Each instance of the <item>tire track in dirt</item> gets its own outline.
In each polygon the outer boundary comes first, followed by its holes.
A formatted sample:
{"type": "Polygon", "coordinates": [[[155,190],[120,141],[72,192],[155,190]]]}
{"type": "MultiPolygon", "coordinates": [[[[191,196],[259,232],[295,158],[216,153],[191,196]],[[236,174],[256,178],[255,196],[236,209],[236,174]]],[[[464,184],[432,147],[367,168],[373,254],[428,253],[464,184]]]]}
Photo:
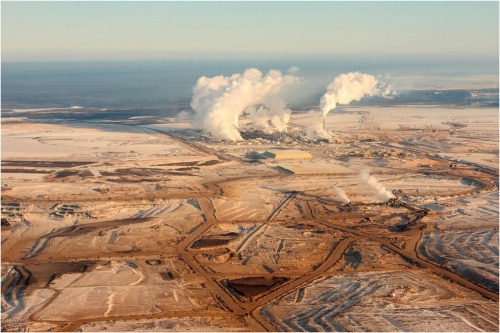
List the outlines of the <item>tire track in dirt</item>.
{"type": "Polygon", "coordinates": [[[499,299],[499,295],[460,276],[444,267],[422,259],[418,255],[418,253],[415,248],[411,249],[412,252],[408,252],[388,241],[374,235],[370,235],[333,224],[327,221],[324,221],[337,230],[353,235],[358,239],[362,241],[367,239],[378,243],[385,246],[394,252],[416,263],[421,266],[429,269],[433,273],[439,276],[446,278],[459,284],[469,289],[477,292],[485,297],[498,302],[499,299]]]}

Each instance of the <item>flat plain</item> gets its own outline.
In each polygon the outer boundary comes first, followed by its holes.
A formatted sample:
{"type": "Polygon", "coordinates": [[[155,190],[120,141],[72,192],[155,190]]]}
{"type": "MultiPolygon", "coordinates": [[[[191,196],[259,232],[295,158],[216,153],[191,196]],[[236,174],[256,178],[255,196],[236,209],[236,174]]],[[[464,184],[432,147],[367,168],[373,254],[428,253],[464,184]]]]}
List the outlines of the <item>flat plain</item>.
{"type": "Polygon", "coordinates": [[[391,106],[387,107],[346,107],[343,112],[328,114],[325,126],[334,134],[331,140],[310,140],[303,137],[303,129],[314,120],[312,113],[293,113],[287,134],[268,134],[247,129],[247,120],[240,118],[244,141],[228,142],[217,140],[190,126],[187,118],[137,117],[109,120],[66,121],[38,121],[25,117],[27,110],[17,110],[2,119],[2,331],[11,331],[499,331],[498,302],[498,132],[498,108],[458,108],[435,106],[391,106]],[[368,168],[378,185],[393,194],[390,201],[378,199],[372,188],[360,181],[360,172],[368,168]],[[275,159],[263,155],[264,151],[308,151],[313,158],[275,159]]]}

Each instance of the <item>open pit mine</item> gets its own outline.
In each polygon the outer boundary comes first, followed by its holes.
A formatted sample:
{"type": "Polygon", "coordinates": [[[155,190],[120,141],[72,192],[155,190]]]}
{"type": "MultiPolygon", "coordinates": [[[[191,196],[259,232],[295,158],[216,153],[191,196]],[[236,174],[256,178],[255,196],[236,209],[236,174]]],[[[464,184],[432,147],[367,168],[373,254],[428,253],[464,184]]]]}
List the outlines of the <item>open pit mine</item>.
{"type": "MultiPolygon", "coordinates": [[[[1,209],[2,331],[439,331],[499,331],[498,296],[498,108],[460,110],[436,106],[342,107],[342,112],[330,112],[332,104],[317,112],[273,112],[271,105],[261,112],[267,125],[258,128],[246,105],[220,122],[209,116],[221,112],[204,100],[204,80],[199,81],[192,112],[187,117],[164,117],[82,120],[82,109],[78,121],[40,120],[40,114],[28,110],[2,111],[2,204],[1,209]],[[206,117],[212,121],[203,130],[193,124],[206,117]],[[311,135],[310,128],[317,129],[329,135],[311,135]]],[[[375,93],[376,83],[370,77],[352,76],[369,84],[364,95],[375,93]]],[[[271,72],[269,82],[294,81],[271,72]]],[[[254,71],[248,80],[261,80],[254,71]]],[[[335,95],[335,83],[326,94],[335,95]]]]}

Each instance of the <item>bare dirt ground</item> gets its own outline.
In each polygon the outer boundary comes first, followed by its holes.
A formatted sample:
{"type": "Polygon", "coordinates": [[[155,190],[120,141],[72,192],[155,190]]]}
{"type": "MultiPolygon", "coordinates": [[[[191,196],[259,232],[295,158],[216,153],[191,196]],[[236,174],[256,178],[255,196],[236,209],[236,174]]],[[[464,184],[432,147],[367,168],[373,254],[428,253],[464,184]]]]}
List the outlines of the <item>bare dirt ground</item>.
{"type": "Polygon", "coordinates": [[[445,331],[499,331],[498,302],[498,109],[454,109],[434,107],[359,108],[328,115],[326,125],[334,133],[331,142],[301,139],[302,129],[315,119],[308,113],[293,114],[288,136],[275,137],[252,132],[244,142],[220,142],[174,119],[155,124],[98,123],[36,123],[24,119],[2,122],[2,331],[445,331]],[[261,158],[260,153],[274,149],[308,150],[314,158],[308,160],[283,161],[261,158]],[[395,198],[384,203],[360,179],[359,172],[366,168],[395,198]],[[292,162],[303,167],[331,171],[299,175],[282,172],[277,166],[292,162]],[[340,187],[351,201],[348,205],[334,193],[340,187]],[[352,172],[335,174],[335,167],[352,172]]]}

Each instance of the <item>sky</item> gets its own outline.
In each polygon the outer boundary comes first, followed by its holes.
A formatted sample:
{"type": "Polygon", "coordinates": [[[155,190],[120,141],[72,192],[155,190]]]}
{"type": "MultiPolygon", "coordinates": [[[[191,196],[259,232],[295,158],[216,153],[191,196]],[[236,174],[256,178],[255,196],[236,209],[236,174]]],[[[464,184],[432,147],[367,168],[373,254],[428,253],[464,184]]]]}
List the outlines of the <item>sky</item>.
{"type": "Polygon", "coordinates": [[[237,57],[274,57],[300,55],[313,57],[323,55],[370,55],[385,56],[418,55],[469,57],[481,56],[498,57],[499,47],[499,2],[241,2],[31,2],[1,1],[1,61],[141,60],[226,58],[237,57]]]}

